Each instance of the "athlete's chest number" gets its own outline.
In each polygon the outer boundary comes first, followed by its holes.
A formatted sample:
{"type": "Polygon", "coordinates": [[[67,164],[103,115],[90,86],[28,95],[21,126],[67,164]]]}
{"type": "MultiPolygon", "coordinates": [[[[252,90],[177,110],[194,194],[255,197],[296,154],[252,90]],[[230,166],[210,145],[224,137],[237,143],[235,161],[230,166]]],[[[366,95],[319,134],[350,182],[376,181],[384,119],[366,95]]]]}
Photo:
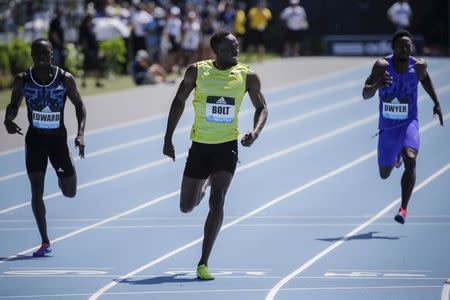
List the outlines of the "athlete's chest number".
{"type": "Polygon", "coordinates": [[[387,119],[398,120],[404,120],[408,118],[408,105],[407,100],[405,104],[404,101],[400,101],[396,99],[391,100],[393,101],[384,100],[382,104],[382,111],[383,117],[387,119]]]}
{"type": "Polygon", "coordinates": [[[230,97],[218,96],[207,96],[206,105],[206,118],[207,122],[231,123],[234,121],[235,109],[235,99],[230,97]]]}
{"type": "Polygon", "coordinates": [[[41,111],[32,111],[32,124],[34,128],[45,129],[55,129],[59,128],[60,124],[60,112],[51,112],[48,108],[48,107],[41,111]]]}

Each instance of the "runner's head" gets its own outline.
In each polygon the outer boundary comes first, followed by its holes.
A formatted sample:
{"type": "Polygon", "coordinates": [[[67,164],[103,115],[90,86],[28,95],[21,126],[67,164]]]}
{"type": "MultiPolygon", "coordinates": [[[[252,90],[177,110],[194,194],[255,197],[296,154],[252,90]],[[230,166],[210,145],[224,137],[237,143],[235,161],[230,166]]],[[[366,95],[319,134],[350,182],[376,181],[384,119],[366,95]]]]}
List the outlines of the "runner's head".
{"type": "Polygon", "coordinates": [[[238,60],[239,51],[239,47],[238,42],[235,36],[228,31],[221,30],[214,33],[211,38],[210,43],[211,48],[216,56],[216,60],[220,65],[229,66],[233,66],[237,64],[238,60]]]}
{"type": "Polygon", "coordinates": [[[412,50],[412,37],[410,33],[408,31],[404,30],[399,30],[393,35],[392,40],[391,46],[393,51],[393,55],[403,61],[408,60],[412,50]]]}
{"type": "Polygon", "coordinates": [[[34,41],[33,42],[31,46],[31,54],[34,65],[36,67],[50,66],[51,62],[52,51],[52,47],[51,43],[47,40],[43,38],[39,38],[34,41]]]}

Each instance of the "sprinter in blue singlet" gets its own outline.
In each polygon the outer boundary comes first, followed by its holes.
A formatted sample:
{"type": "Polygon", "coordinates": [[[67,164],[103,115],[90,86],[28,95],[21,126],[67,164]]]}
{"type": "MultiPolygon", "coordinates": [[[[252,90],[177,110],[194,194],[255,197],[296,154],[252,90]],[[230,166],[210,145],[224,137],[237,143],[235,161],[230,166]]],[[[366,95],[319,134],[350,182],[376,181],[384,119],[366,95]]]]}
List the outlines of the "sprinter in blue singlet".
{"type": "Polygon", "coordinates": [[[395,33],[392,39],[392,45],[393,55],[377,60],[370,75],[366,81],[363,90],[364,99],[372,98],[377,90],[379,94],[379,127],[378,158],[379,170],[381,178],[385,179],[389,177],[393,167],[400,167],[403,159],[405,165],[405,169],[401,180],[402,194],[401,206],[395,220],[403,225],[407,214],[407,206],[415,184],[416,176],[416,159],[420,146],[417,106],[417,90],[419,81],[434,103],[433,113],[439,117],[440,123],[443,127],[443,119],[440,105],[430,77],[427,71],[427,65],[425,61],[411,56],[412,42],[412,35],[407,31],[403,30],[395,33]]]}

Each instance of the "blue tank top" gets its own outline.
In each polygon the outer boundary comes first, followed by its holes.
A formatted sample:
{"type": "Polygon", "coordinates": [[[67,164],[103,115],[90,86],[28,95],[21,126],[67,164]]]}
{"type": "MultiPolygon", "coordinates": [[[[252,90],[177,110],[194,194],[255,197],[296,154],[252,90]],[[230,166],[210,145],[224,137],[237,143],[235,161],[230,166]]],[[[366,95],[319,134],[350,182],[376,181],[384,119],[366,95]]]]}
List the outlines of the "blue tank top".
{"type": "Polygon", "coordinates": [[[64,124],[64,110],[66,98],[66,88],[64,82],[64,71],[56,66],[56,70],[54,76],[49,84],[45,85],[38,84],[32,75],[31,68],[26,73],[24,85],[22,92],[26,102],[28,114],[29,126],[29,132],[41,134],[52,134],[63,135],[67,133],[64,124]]]}
{"type": "Polygon", "coordinates": [[[390,74],[393,79],[393,84],[379,89],[379,96],[380,100],[379,107],[379,130],[388,129],[401,126],[408,123],[413,120],[417,120],[417,116],[418,112],[417,107],[418,83],[418,78],[416,74],[414,57],[410,56],[409,59],[407,71],[403,73],[396,73],[393,62],[393,56],[391,55],[387,57],[388,65],[386,71],[390,74]]]}

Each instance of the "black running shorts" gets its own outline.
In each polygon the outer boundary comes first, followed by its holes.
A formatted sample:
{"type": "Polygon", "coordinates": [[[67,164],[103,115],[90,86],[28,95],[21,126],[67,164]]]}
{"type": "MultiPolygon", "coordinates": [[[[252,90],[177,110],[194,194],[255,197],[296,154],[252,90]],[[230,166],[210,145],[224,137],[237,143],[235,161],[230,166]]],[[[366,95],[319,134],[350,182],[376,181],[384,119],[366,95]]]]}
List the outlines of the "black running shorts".
{"type": "Polygon", "coordinates": [[[25,139],[26,168],[28,173],[39,172],[46,172],[48,160],[49,159],[58,177],[69,177],[75,174],[74,164],[71,158],[67,144],[67,135],[52,135],[34,134],[28,132],[25,139]]]}
{"type": "Polygon", "coordinates": [[[238,149],[237,140],[218,144],[208,144],[193,142],[189,152],[184,172],[184,176],[197,179],[206,179],[212,174],[218,171],[225,171],[234,174],[238,159],[238,149]]]}

